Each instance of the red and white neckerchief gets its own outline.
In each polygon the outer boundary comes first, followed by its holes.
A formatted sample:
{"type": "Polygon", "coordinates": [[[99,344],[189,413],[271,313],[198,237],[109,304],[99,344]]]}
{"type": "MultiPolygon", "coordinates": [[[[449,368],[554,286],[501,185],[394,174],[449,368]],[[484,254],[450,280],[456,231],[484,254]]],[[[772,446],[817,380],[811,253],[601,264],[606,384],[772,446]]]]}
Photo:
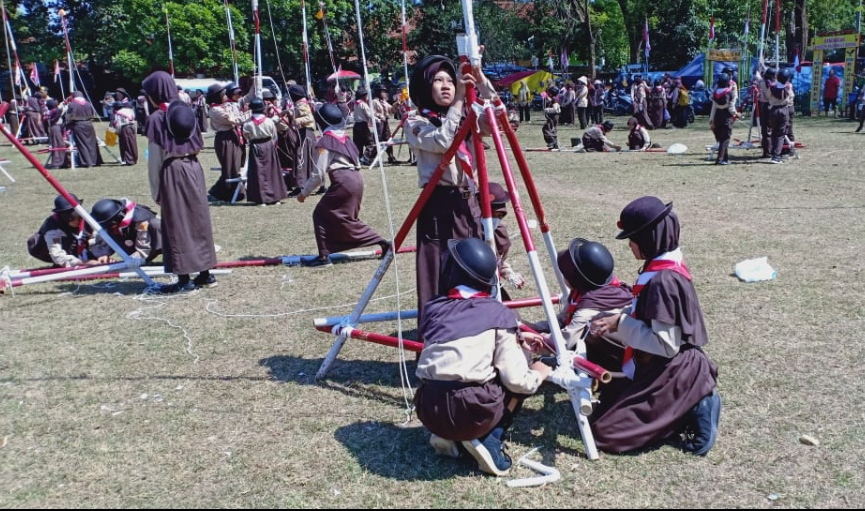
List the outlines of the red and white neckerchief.
{"type": "MultiPolygon", "coordinates": [[[[456,157],[461,169],[465,173],[468,178],[469,184],[469,189],[472,193],[476,193],[479,190],[473,176],[472,165],[473,160],[465,141],[461,141],[456,153],[456,157]]],[[[422,109],[421,112],[424,117],[440,119],[442,117],[437,113],[428,109],[422,109]]]]}
{"type": "Polygon", "coordinates": [[[262,125],[260,124],[264,123],[267,118],[264,114],[257,113],[253,113],[251,117],[251,121],[257,126],[262,125]]]}
{"type": "MultiPolygon", "coordinates": [[[[659,271],[670,270],[680,274],[690,281],[692,277],[685,263],[681,249],[677,248],[676,250],[662,254],[651,261],[641,272],[633,288],[633,292],[634,298],[631,305],[631,316],[635,317],[637,305],[638,297],[641,291],[647,284],[659,271]]],[[[634,379],[635,365],[633,358],[633,349],[629,346],[625,348],[622,370],[625,375],[630,379],[634,379]]]]}
{"type": "Polygon", "coordinates": [[[87,104],[87,102],[85,98],[81,97],[74,97],[72,101],[78,104],[85,105],[87,104]]]}
{"type": "Polygon", "coordinates": [[[487,298],[491,296],[489,293],[482,292],[465,285],[460,285],[450,289],[447,296],[450,299],[462,299],[483,298],[487,298]]]}
{"type": "MultiPolygon", "coordinates": [[[[582,294],[574,288],[569,295],[569,299],[568,306],[566,310],[566,324],[569,324],[573,318],[573,316],[578,309],[578,305],[582,298],[582,294]]],[[[614,275],[612,279],[608,285],[620,287],[621,281],[614,275]]]]}
{"type": "Polygon", "coordinates": [[[348,137],[345,130],[338,129],[340,130],[334,129],[326,129],[323,135],[325,136],[329,136],[336,139],[341,143],[346,143],[348,137]]]}
{"type": "Polygon", "coordinates": [[[126,201],[126,204],[124,208],[124,217],[119,223],[117,227],[118,230],[128,227],[132,222],[135,206],[136,208],[136,203],[127,199],[122,199],[126,201]]]}
{"type": "Polygon", "coordinates": [[[168,108],[169,104],[170,103],[161,103],[159,106],[159,110],[166,112],[168,108]]]}

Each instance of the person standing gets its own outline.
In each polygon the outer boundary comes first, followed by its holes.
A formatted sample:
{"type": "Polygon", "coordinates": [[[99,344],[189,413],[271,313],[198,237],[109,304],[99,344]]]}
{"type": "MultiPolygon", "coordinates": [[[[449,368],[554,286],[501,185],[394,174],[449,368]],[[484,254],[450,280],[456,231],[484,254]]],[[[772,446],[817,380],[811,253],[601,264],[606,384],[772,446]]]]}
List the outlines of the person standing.
{"type": "Polygon", "coordinates": [[[769,163],[776,164],[782,164],[781,158],[789,121],[789,117],[787,101],[790,90],[787,86],[791,76],[790,70],[785,68],[778,71],[775,80],[766,79],[763,84],[768,100],[768,111],[767,122],[771,140],[770,149],[770,158],[769,163]]]}
{"type": "Polygon", "coordinates": [[[137,164],[138,158],[138,146],[136,134],[137,130],[134,112],[130,103],[125,104],[118,101],[113,104],[114,114],[113,119],[110,124],[117,134],[121,160],[123,165],[133,165],[137,164]]]}
{"type": "Polygon", "coordinates": [[[247,201],[263,205],[279,204],[281,200],[287,197],[287,192],[280,168],[276,142],[278,137],[276,125],[265,113],[265,104],[263,100],[255,98],[250,101],[251,118],[242,125],[243,135],[249,146],[249,165],[247,173],[247,201]]]}
{"type": "MultiPolygon", "coordinates": [[[[290,99],[294,106],[294,123],[299,135],[299,144],[296,154],[294,171],[294,189],[289,193],[288,197],[294,197],[299,194],[314,171],[316,165],[314,148],[315,144],[315,122],[312,109],[306,91],[303,86],[295,84],[290,86],[288,91],[290,99]]],[[[325,192],[325,187],[321,186],[316,193],[320,194],[325,192]]]]}
{"type": "Polygon", "coordinates": [[[661,84],[661,80],[655,80],[654,85],[650,91],[648,101],[648,115],[652,123],[655,128],[664,128],[666,124],[665,118],[665,114],[667,98],[666,92],[661,84]]]}
{"type": "Polygon", "coordinates": [[[27,143],[36,144],[41,142],[47,137],[44,125],[43,112],[44,107],[43,100],[43,96],[42,92],[36,91],[29,97],[25,103],[24,109],[27,129],[27,143]]]}
{"type": "Polygon", "coordinates": [[[377,150],[373,133],[376,123],[376,118],[372,108],[368,101],[368,90],[362,86],[356,90],[355,95],[356,99],[353,112],[354,116],[354,123],[352,131],[352,140],[361,152],[360,163],[366,166],[370,165],[375,159],[377,155],[377,150]]]}
{"type": "Polygon", "coordinates": [[[594,124],[601,124],[604,120],[604,107],[606,88],[601,80],[595,80],[593,90],[590,95],[589,99],[590,103],[590,121],[594,124]]]}
{"type": "Polygon", "coordinates": [[[838,118],[838,97],[841,86],[841,81],[835,72],[835,70],[830,68],[827,79],[824,84],[823,97],[823,105],[825,114],[827,118],[831,109],[834,117],[838,118]]]}
{"type": "MultiPolygon", "coordinates": [[[[233,84],[225,87],[219,84],[213,84],[208,89],[206,100],[210,107],[209,111],[210,123],[215,133],[214,142],[214,149],[221,168],[221,176],[208,192],[213,200],[227,202],[232,199],[236,186],[240,186],[239,182],[227,182],[239,178],[244,162],[244,153],[243,140],[240,127],[246,118],[240,111],[236,102],[229,99],[229,94],[240,88],[233,84]]],[[[240,192],[236,200],[243,200],[246,196],[240,192]]]]}
{"type": "Polygon", "coordinates": [[[322,136],[316,144],[318,155],[315,171],[296,198],[302,203],[323,183],[325,172],[330,176],[330,186],[313,211],[313,223],[319,257],[310,262],[304,262],[305,267],[331,266],[330,254],[355,248],[379,244],[382,248],[382,258],[391,245],[359,218],[364,187],[359,158],[359,149],[347,135],[345,129],[345,119],[340,108],[336,104],[328,103],[319,107],[315,114],[322,136]]]}
{"type": "Polygon", "coordinates": [[[111,121],[113,114],[113,104],[116,100],[115,94],[110,91],[106,91],[102,101],[102,106],[103,116],[106,120],[111,121]]]}
{"type": "Polygon", "coordinates": [[[689,91],[683,83],[681,78],[675,78],[675,86],[672,92],[670,102],[673,108],[671,116],[671,120],[674,127],[679,128],[685,128],[688,124],[688,114],[691,107],[690,102],[689,91]]]}
{"type": "Polygon", "coordinates": [[[712,105],[709,118],[709,124],[718,145],[715,165],[729,165],[728,150],[734,122],[739,118],[736,110],[729,75],[723,72],[718,77],[716,87],[712,92],[712,105]]]}
{"type": "Polygon", "coordinates": [[[87,101],[81,91],[74,91],[68,101],[66,116],[66,126],[72,133],[78,160],[78,166],[83,167],[102,166],[103,160],[99,148],[99,144],[92,120],[97,114],[91,103],[87,101]]]}
{"type": "MultiPolygon", "coordinates": [[[[373,109],[379,131],[379,142],[387,142],[391,137],[391,130],[389,122],[394,113],[393,107],[388,100],[389,96],[387,90],[382,87],[374,90],[373,109]]],[[[388,157],[387,163],[392,164],[399,163],[394,155],[392,145],[386,146],[386,153],[388,157]]]]}
{"type": "Polygon", "coordinates": [[[543,109],[545,117],[545,123],[542,129],[542,134],[548,149],[555,150],[559,149],[557,134],[557,130],[561,109],[557,99],[560,90],[555,86],[551,86],[546,92],[546,96],[543,101],[543,109]]]}
{"type": "Polygon", "coordinates": [[[68,144],[64,132],[64,118],[67,106],[65,102],[59,102],[53,99],[49,99],[46,104],[48,111],[46,118],[48,129],[48,139],[50,154],[49,164],[45,167],[51,169],[68,168],[70,165],[70,154],[68,150],[68,144]]]}
{"type": "Polygon", "coordinates": [[[650,89],[643,79],[641,75],[635,75],[631,90],[631,95],[633,103],[633,116],[637,118],[642,125],[649,129],[655,128],[648,115],[648,104],[647,100],[650,89]]]}
{"type": "Polygon", "coordinates": [[[575,119],[575,105],[574,101],[576,97],[574,90],[574,83],[569,82],[560,89],[557,99],[561,110],[559,120],[559,125],[574,125],[575,119]]]}
{"type": "Polygon", "coordinates": [[[518,106],[520,117],[520,122],[530,122],[531,118],[531,106],[532,94],[527,84],[526,80],[521,80],[518,92],[518,106]]]}
{"type": "Polygon", "coordinates": [[[440,291],[439,284],[442,256],[448,251],[447,240],[479,237],[481,233],[478,219],[481,215],[476,193],[477,187],[471,176],[471,148],[464,141],[455,139],[464,112],[466,83],[476,83],[479,98],[495,99],[495,91],[483,75],[466,74],[457,79],[457,70],[452,61],[443,55],[429,55],[420,60],[413,69],[409,87],[411,101],[418,107],[417,115],[409,118],[405,130],[407,141],[417,159],[418,185],[422,188],[426,187],[446,152],[455,144],[459,144],[459,155],[448,162],[443,174],[419,213],[416,222],[416,281],[418,317],[422,318],[424,305],[440,291]]]}
{"type": "Polygon", "coordinates": [[[584,76],[580,76],[577,81],[576,87],[574,90],[575,98],[574,103],[579,123],[580,129],[585,129],[588,123],[587,111],[589,106],[589,96],[588,79],[584,76]]]}
{"type": "Polygon", "coordinates": [[[590,330],[592,335],[601,336],[617,332],[627,347],[623,357],[623,371],[629,380],[607,404],[591,415],[590,421],[598,449],[612,453],[625,453],[671,441],[679,445],[684,451],[701,456],[706,455],[716,442],[721,408],[721,399],[716,387],[718,369],[702,349],[708,342],[706,326],[691,274],[679,245],[680,224],[671,203],[665,204],[657,197],[645,196],[632,201],[621,212],[618,225],[621,230],[615,239],[628,239],[632,253],[637,260],[645,261],[633,289],[634,303],[620,313],[592,319],[590,330]]]}
{"type": "Polygon", "coordinates": [[[177,89],[173,78],[165,71],[156,71],[143,80],[142,85],[154,109],[148,120],[145,130],[149,143],[148,169],[151,176],[152,195],[161,208],[163,255],[165,272],[178,274],[178,282],[157,288],[159,293],[173,293],[190,291],[200,287],[213,287],[218,283],[209,270],[217,263],[204,174],[197,157],[204,144],[193,110],[177,98],[177,89]],[[189,274],[198,272],[198,276],[192,281],[189,274]]]}

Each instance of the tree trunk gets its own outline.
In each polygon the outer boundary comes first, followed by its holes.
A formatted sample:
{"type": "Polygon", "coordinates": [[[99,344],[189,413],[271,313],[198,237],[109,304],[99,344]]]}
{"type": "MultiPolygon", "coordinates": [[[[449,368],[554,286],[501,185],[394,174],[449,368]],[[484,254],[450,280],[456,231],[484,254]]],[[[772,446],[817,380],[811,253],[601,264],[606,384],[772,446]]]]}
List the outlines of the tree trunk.
{"type": "Polygon", "coordinates": [[[808,30],[806,4],[806,0],[796,0],[789,14],[785,37],[786,49],[787,53],[786,57],[788,62],[794,61],[796,49],[800,48],[800,60],[804,60],[808,42],[808,30]]]}
{"type": "Polygon", "coordinates": [[[591,12],[590,0],[584,0],[584,6],[586,15],[585,18],[585,22],[586,30],[589,42],[589,63],[591,76],[592,82],[596,75],[596,65],[595,67],[596,59],[596,45],[595,36],[592,29],[590,16],[591,12]]]}

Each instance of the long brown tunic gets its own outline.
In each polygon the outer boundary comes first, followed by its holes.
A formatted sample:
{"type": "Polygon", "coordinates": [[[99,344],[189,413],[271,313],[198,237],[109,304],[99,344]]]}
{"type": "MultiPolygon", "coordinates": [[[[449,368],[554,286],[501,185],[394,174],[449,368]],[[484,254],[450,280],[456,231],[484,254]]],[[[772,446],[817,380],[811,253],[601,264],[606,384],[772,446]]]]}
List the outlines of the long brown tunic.
{"type": "Polygon", "coordinates": [[[287,197],[287,191],[281,174],[275,141],[277,136],[276,128],[273,121],[262,114],[253,114],[252,118],[243,125],[243,134],[249,145],[250,158],[247,173],[247,200],[254,203],[263,204],[272,204],[287,197]]]}
{"type": "Polygon", "coordinates": [[[323,182],[323,176],[326,171],[330,177],[331,184],[315,208],[313,214],[313,221],[319,256],[326,256],[332,253],[380,243],[385,240],[370,227],[359,219],[364,187],[363,179],[360,171],[358,149],[342,130],[327,130],[316,146],[319,152],[316,171],[302,190],[301,195],[307,196],[323,182]]]}
{"type": "Polygon", "coordinates": [[[103,164],[103,160],[99,148],[97,136],[91,120],[97,114],[91,104],[82,97],[76,97],[69,103],[67,111],[67,126],[72,132],[77,151],[78,165],[82,167],[99,166],[103,164]]]}

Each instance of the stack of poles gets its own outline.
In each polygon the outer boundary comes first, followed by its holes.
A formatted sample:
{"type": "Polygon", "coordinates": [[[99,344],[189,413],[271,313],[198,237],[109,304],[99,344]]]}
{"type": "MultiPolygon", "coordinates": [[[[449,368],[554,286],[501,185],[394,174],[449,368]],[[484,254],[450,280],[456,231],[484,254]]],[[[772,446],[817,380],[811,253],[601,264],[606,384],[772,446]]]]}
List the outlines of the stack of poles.
{"type": "MultiPolygon", "coordinates": [[[[480,104],[473,87],[467,87],[467,100],[472,104],[477,103],[487,112],[493,139],[532,271],[540,297],[540,303],[550,324],[556,324],[556,311],[553,307],[554,300],[547,285],[519,196],[498,125],[500,123],[512,147],[519,147],[516,136],[507,119],[506,109],[499,98],[492,104],[480,104]]],[[[389,251],[349,316],[316,322],[324,330],[338,336],[316,374],[317,379],[324,378],[348,337],[392,345],[395,340],[398,346],[405,346],[407,341],[359,330],[355,328],[384,274],[393,260],[393,252],[389,251]]],[[[394,248],[399,248],[451,161],[455,157],[461,141],[465,140],[477,122],[478,114],[471,107],[467,119],[458,129],[452,145],[445,153],[394,239],[394,248]]],[[[583,371],[575,371],[566,387],[573,406],[588,458],[593,460],[599,457],[587,417],[592,412],[591,393],[592,379],[583,371]]],[[[567,296],[567,287],[556,265],[556,252],[546,217],[524,155],[516,150],[514,155],[543,233],[551,264],[555,271],[563,296],[567,296]]],[[[480,67],[480,53],[474,25],[471,0],[462,0],[462,6],[467,34],[458,38],[458,47],[462,62],[462,73],[474,66],[480,67]]],[[[474,136],[473,141],[478,172],[482,221],[487,240],[494,248],[491,208],[489,201],[488,178],[481,137],[474,136]]],[[[560,365],[564,367],[573,367],[560,329],[553,328],[551,334],[556,346],[560,365]]],[[[585,358],[585,343],[578,343],[577,354],[585,358]]],[[[404,313],[398,310],[394,317],[401,321],[404,313]]]]}
{"type": "Polygon", "coordinates": [[[301,0],[302,16],[302,56],[304,65],[305,79],[305,85],[308,96],[312,98],[312,86],[310,66],[309,55],[306,11],[305,0],[301,0]]]}
{"type": "MultiPolygon", "coordinates": [[[[43,176],[55,189],[62,196],[71,204],[78,215],[87,222],[94,232],[104,240],[124,262],[123,266],[117,268],[134,268],[135,272],[143,279],[148,286],[152,286],[153,282],[148,274],[140,268],[141,260],[133,258],[105,231],[99,223],[95,221],[87,210],[53,177],[36,157],[25,148],[22,143],[7,130],[5,125],[0,125],[0,130],[19,151],[43,176]]],[[[0,118],[4,115],[9,105],[7,103],[0,106],[0,118]]]]}
{"type": "MultiPolygon", "coordinates": [[[[752,93],[753,113],[752,115],[757,121],[750,123],[747,140],[750,145],[752,138],[752,129],[756,126],[759,131],[763,121],[762,117],[763,113],[759,110],[760,94],[760,89],[756,86],[752,86],[752,93]]],[[[768,12],[768,0],[763,0],[760,35],[758,46],[758,62],[763,64],[764,54],[764,41],[766,33],[768,12]]]]}
{"type": "MultiPolygon", "coordinates": [[[[0,278],[0,294],[4,291],[6,287],[18,287],[26,285],[50,282],[62,282],[133,278],[140,276],[137,271],[123,271],[129,267],[125,262],[91,266],[84,265],[69,267],[20,270],[2,274],[0,278]]],[[[162,266],[142,266],[138,268],[150,277],[163,276],[167,274],[162,266]]],[[[214,269],[210,273],[219,274],[227,274],[232,271],[228,269],[214,269]]]]}

